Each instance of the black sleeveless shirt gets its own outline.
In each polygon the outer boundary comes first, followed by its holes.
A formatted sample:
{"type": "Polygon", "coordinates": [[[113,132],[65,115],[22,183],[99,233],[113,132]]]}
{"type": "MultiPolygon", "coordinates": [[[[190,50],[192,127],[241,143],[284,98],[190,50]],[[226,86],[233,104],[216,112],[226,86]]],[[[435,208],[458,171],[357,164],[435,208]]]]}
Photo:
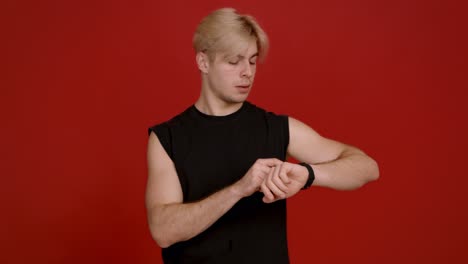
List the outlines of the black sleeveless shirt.
{"type": "MultiPolygon", "coordinates": [[[[193,105],[180,114],[168,121],[149,128],[149,132],[154,131],[167,153],[174,163],[182,189],[184,203],[198,201],[221,189],[241,179],[258,158],[277,158],[284,161],[289,140],[288,116],[278,115],[266,111],[248,102],[244,102],[239,110],[227,116],[212,116],[202,113],[193,105]]],[[[176,243],[162,250],[164,263],[260,263],[279,264],[289,263],[286,235],[286,200],[281,200],[267,205],[262,201],[263,193],[257,192],[249,197],[243,198],[209,228],[197,236],[189,240],[176,243]]]]}

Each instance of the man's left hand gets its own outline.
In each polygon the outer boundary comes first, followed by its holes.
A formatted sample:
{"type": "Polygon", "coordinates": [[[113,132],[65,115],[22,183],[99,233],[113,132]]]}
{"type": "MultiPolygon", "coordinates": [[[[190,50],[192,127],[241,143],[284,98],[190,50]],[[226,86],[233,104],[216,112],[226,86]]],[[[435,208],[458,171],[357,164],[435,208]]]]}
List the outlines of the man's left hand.
{"type": "Polygon", "coordinates": [[[272,167],[269,174],[265,179],[261,186],[261,190],[264,194],[263,202],[267,203],[271,203],[276,201],[282,199],[288,198],[296,194],[305,184],[308,178],[308,171],[305,167],[300,165],[287,162],[283,162],[282,164],[272,167]]]}

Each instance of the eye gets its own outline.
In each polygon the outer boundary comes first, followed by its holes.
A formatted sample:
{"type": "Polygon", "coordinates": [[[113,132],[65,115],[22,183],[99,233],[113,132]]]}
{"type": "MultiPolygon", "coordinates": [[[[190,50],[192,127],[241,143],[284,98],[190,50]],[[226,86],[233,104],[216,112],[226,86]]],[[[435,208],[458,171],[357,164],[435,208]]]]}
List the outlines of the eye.
{"type": "Polygon", "coordinates": [[[237,65],[239,61],[229,61],[228,63],[232,65],[237,65]]]}
{"type": "Polygon", "coordinates": [[[251,65],[255,65],[257,61],[257,57],[255,56],[249,60],[249,62],[251,65]]]}

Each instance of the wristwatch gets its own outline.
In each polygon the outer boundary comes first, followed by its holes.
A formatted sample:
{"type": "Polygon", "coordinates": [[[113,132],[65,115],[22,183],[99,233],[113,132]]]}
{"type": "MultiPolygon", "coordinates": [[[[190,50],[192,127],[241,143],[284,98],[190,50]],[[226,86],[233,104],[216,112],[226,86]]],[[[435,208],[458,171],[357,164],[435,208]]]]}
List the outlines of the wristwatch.
{"type": "Polygon", "coordinates": [[[301,189],[304,190],[309,188],[312,184],[315,179],[315,175],[313,170],[311,166],[309,164],[302,162],[298,164],[305,167],[306,167],[309,173],[307,181],[305,184],[301,189]]]}

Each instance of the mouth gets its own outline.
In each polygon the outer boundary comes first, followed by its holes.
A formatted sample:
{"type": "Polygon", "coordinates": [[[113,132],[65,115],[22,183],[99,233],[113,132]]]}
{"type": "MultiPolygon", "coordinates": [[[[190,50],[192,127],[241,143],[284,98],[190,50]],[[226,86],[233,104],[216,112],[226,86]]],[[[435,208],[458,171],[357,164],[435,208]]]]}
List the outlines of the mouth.
{"type": "Polygon", "coordinates": [[[250,89],[250,85],[238,85],[234,86],[237,88],[237,91],[243,94],[245,94],[249,93],[250,89]]]}

